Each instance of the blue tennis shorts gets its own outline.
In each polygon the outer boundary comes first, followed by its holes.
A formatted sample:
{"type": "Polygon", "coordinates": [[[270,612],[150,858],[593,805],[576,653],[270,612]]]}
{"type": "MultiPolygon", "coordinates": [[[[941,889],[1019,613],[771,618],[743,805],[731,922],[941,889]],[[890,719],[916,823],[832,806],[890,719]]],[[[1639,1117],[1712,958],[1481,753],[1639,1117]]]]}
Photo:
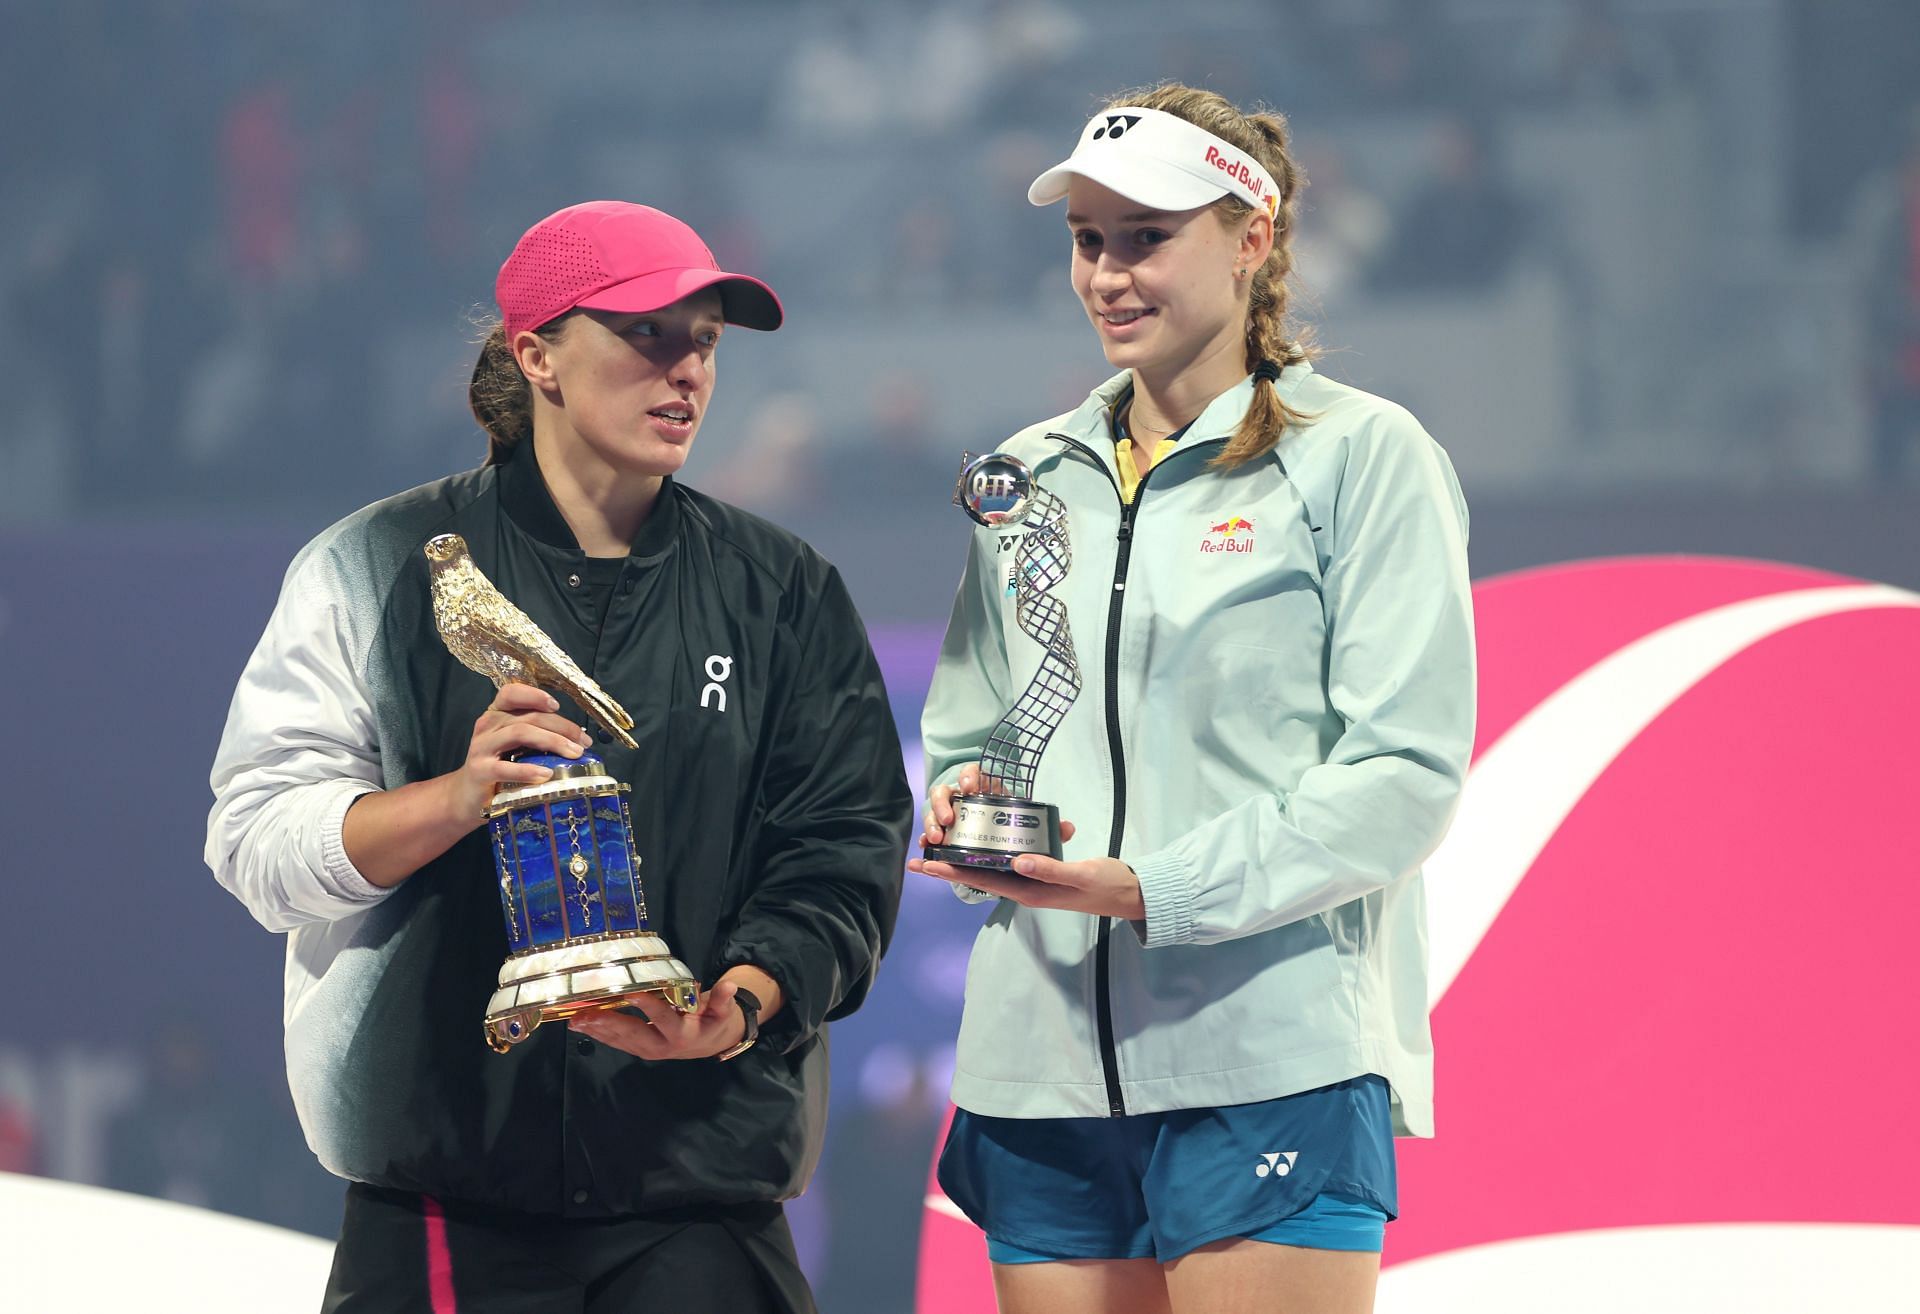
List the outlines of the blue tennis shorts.
{"type": "Polygon", "coordinates": [[[986,1233],[993,1262],[1017,1263],[1080,1258],[1154,1258],[1164,1263],[1217,1240],[1240,1237],[1319,1249],[1380,1250],[1385,1222],[1397,1215],[1397,1185],[1387,1082],[1370,1074],[1299,1094],[1251,1104],[1169,1111],[1112,1118],[1008,1119],[957,1110],[939,1162],[938,1180],[949,1198],[986,1233]]]}

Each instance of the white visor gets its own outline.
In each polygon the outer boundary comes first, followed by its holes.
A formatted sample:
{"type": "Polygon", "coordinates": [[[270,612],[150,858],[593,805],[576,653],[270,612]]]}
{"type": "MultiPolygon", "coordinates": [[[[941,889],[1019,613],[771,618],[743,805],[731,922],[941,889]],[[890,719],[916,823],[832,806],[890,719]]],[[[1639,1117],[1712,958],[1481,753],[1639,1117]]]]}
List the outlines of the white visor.
{"type": "Polygon", "coordinates": [[[1267,170],[1253,157],[1194,124],[1166,112],[1137,107],[1117,107],[1096,115],[1086,126],[1071,157],[1035,178],[1027,193],[1033,205],[1047,205],[1067,197],[1071,175],[1079,174],[1151,209],[1170,211],[1193,210],[1231,193],[1276,219],[1280,192],[1267,170]]]}

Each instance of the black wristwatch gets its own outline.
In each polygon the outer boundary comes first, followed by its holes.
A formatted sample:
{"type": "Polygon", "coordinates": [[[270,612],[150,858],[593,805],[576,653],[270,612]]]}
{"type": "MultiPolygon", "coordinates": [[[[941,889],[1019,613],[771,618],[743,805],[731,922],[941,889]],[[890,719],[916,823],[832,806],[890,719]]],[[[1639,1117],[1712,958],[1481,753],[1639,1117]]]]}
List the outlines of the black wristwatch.
{"type": "Polygon", "coordinates": [[[720,1062],[731,1060],[752,1047],[758,1039],[761,1002],[751,991],[744,988],[736,988],[735,999],[745,1020],[745,1032],[742,1039],[733,1046],[717,1055],[720,1062]]]}

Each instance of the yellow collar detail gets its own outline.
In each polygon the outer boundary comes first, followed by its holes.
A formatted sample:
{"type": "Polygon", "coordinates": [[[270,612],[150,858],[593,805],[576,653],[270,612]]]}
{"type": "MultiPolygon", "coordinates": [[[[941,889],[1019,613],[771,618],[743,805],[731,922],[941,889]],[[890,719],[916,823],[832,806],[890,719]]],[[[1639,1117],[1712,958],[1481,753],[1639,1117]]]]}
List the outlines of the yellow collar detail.
{"type": "MultiPolygon", "coordinates": [[[[1123,502],[1130,505],[1133,501],[1143,473],[1137,469],[1134,454],[1134,445],[1130,439],[1123,437],[1116,440],[1115,455],[1123,502]]],[[[1176,438],[1168,437],[1160,440],[1151,453],[1148,464],[1149,470],[1167,456],[1176,446],[1176,438]]]]}

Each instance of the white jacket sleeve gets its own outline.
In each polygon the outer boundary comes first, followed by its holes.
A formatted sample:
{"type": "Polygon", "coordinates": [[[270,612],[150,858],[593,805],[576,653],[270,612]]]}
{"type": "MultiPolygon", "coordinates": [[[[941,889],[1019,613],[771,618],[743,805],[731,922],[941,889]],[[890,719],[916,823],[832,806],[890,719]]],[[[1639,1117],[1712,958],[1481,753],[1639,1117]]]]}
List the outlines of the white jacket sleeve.
{"type": "Polygon", "coordinates": [[[1291,792],[1255,796],[1132,863],[1141,883],[1147,916],[1134,926],[1146,946],[1217,942],[1254,934],[1337,907],[1414,873],[1442,838],[1454,811],[1469,759],[1474,728],[1475,668],[1465,506],[1446,456],[1408,416],[1356,438],[1336,494],[1328,568],[1323,582],[1328,644],[1327,693],[1344,727],[1323,763],[1306,769],[1291,792]]]}
{"type": "Polygon", "coordinates": [[[354,597],[327,551],[310,549],[291,566],[272,616],[237,685],[210,778],[215,800],[209,817],[205,858],[216,877],[268,930],[285,931],[306,923],[331,921],[359,912],[391,892],[368,882],[349,860],[340,839],[344,815],[356,797],[383,787],[371,694],[363,674],[368,643],[357,634],[351,609],[368,601],[354,597]]]}
{"type": "MultiPolygon", "coordinates": [[[[1013,700],[1002,627],[1002,611],[996,593],[1000,583],[997,560],[998,536],[979,529],[971,537],[968,556],[922,714],[921,729],[927,789],[954,782],[965,767],[978,762],[989,735],[1013,700]]],[[[967,903],[983,902],[995,897],[975,888],[955,885],[955,893],[967,903]]]]}

